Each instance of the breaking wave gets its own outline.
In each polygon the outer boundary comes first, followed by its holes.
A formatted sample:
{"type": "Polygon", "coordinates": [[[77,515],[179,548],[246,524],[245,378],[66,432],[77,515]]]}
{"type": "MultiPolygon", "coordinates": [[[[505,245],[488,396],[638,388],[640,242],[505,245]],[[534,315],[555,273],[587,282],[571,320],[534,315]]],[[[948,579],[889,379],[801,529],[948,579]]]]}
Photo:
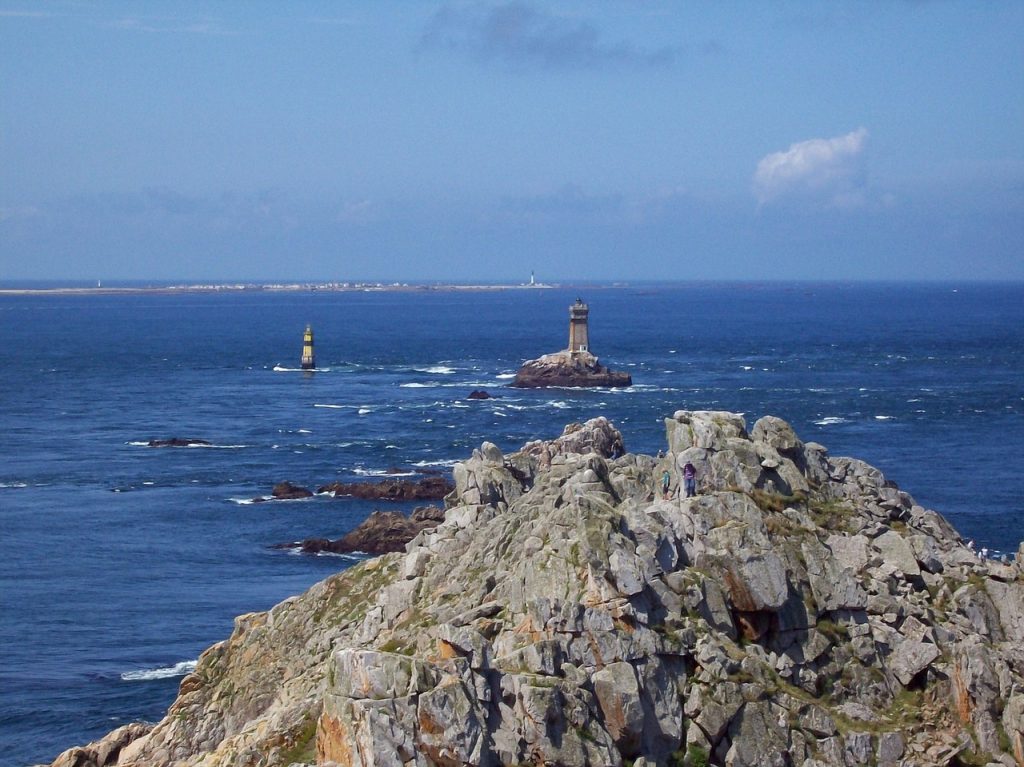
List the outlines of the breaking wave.
{"type": "Polygon", "coordinates": [[[417,472],[397,472],[384,469],[369,469],[360,467],[356,467],[352,471],[355,475],[374,477],[409,477],[416,476],[417,472]]]}
{"type": "Polygon", "coordinates": [[[183,676],[195,670],[197,663],[196,659],[177,663],[169,667],[162,667],[124,672],[119,677],[124,681],[145,681],[183,676]]]}
{"type": "Polygon", "coordinates": [[[829,416],[813,422],[816,424],[820,426],[836,425],[837,424],[846,423],[847,419],[840,417],[829,416]]]}

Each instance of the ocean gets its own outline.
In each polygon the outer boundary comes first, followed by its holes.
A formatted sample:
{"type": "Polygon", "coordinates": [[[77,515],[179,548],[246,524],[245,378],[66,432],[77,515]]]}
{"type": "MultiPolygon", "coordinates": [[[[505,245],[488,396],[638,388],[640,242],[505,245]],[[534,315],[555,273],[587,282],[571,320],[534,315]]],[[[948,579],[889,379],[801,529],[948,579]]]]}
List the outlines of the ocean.
{"type": "Polygon", "coordinates": [[[15,767],[53,759],[64,748],[89,741],[130,720],[158,720],[173,699],[180,679],[205,647],[228,636],[235,615],[264,609],[359,559],[302,555],[269,548],[279,542],[344,535],[374,509],[414,506],[329,498],[252,504],[282,479],[309,486],[385,473],[446,470],[486,439],[509,452],[530,439],[556,437],[567,423],[605,414],[622,430],[628,451],[655,453],[664,446],[663,418],[680,408],[744,412],[749,426],[764,413],[789,420],[801,438],[873,463],[923,505],[937,510],[990,555],[1012,554],[1024,537],[1024,494],[1015,486],[1024,472],[1024,284],[944,284],[688,283],[514,290],[317,291],[0,296],[0,533],[0,765],[15,767]],[[505,387],[522,361],[566,346],[569,306],[578,295],[590,305],[590,347],[609,366],[632,373],[634,385],[626,390],[514,390],[505,387]],[[314,327],[319,372],[297,371],[305,324],[314,327]],[[210,447],[151,448],[148,440],[175,437],[208,439],[210,447]],[[467,401],[473,389],[486,389],[495,399],[467,401]]]}

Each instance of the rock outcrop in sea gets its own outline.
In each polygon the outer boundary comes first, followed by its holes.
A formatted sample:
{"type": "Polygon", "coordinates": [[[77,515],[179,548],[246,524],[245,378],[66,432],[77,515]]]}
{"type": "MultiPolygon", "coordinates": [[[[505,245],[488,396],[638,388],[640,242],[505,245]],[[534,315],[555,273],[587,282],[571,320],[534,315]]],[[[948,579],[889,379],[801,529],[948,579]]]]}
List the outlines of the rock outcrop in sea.
{"type": "Polygon", "coordinates": [[[949,524],[861,460],[830,456],[823,446],[802,440],[779,418],[763,417],[749,429],[741,415],[682,410],[666,420],[668,448],[664,458],[621,453],[622,435],[604,418],[570,426],[562,437],[507,454],[488,442],[456,468],[444,522],[407,543],[406,550],[365,561],[264,612],[239,616],[232,636],[204,652],[164,719],[152,726],[121,728],[96,744],[67,751],[53,763],[60,767],[118,765],[406,765],[696,765],[829,767],[847,765],[1024,765],[1024,544],[1010,563],[979,559],[949,524]],[[697,466],[701,492],[694,498],[660,498],[660,477],[688,461],[697,466]]]}
{"type": "Polygon", "coordinates": [[[310,538],[298,542],[278,544],[271,548],[296,550],[306,553],[349,553],[382,554],[403,551],[406,544],[421,531],[435,527],[444,520],[444,509],[432,506],[416,507],[410,517],[395,511],[374,511],[355,529],[338,539],[310,538]]]}
{"type": "Polygon", "coordinates": [[[626,387],[632,385],[631,374],[612,370],[601,364],[596,356],[587,351],[574,351],[562,350],[524,363],[517,372],[510,386],[520,388],[561,387],[626,387]]]}

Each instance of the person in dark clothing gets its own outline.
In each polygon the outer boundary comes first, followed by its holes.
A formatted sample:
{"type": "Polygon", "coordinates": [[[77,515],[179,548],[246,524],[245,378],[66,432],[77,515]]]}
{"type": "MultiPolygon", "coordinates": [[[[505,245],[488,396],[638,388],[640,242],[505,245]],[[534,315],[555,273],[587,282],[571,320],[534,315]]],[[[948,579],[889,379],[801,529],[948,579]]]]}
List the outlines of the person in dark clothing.
{"type": "Polygon", "coordinates": [[[683,468],[683,474],[685,490],[685,494],[687,498],[696,496],[696,469],[691,462],[687,462],[683,468]]]}

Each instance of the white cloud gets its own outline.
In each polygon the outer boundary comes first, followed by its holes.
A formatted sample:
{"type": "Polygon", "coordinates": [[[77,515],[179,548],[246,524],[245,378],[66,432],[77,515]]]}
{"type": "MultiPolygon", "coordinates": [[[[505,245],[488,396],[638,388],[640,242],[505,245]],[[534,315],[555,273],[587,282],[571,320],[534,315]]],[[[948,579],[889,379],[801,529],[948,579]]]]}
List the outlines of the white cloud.
{"type": "Polygon", "coordinates": [[[378,207],[371,199],[361,199],[363,200],[349,201],[345,202],[338,211],[335,218],[339,223],[354,224],[367,224],[376,221],[379,217],[379,212],[378,207]]]}
{"type": "Polygon", "coordinates": [[[861,127],[845,135],[826,139],[816,138],[792,144],[787,150],[769,154],[760,160],[753,178],[753,189],[760,206],[775,200],[796,197],[836,207],[854,207],[863,203],[864,197],[861,159],[868,133],[867,128],[861,127]]]}

